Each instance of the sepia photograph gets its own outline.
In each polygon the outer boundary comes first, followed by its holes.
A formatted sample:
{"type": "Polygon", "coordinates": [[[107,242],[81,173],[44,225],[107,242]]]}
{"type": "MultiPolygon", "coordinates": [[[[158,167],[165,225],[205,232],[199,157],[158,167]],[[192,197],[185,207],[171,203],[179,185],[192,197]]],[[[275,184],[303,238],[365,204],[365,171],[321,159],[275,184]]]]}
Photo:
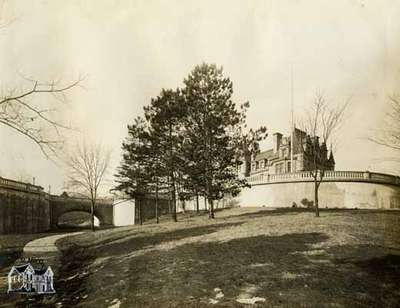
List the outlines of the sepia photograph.
{"type": "Polygon", "coordinates": [[[93,307],[97,308],[164,307],[400,307],[400,18],[400,1],[394,0],[72,0],[0,0],[0,307],[93,307]]]}

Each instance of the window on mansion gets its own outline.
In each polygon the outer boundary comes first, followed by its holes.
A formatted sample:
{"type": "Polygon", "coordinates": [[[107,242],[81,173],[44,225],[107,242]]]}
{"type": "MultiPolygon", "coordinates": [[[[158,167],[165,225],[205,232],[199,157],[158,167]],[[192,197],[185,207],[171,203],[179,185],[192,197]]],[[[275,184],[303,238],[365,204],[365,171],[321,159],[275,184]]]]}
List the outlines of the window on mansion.
{"type": "Polygon", "coordinates": [[[279,174],[285,173],[284,172],[284,164],[282,163],[277,164],[275,166],[276,170],[275,170],[276,172],[274,173],[279,174]]]}

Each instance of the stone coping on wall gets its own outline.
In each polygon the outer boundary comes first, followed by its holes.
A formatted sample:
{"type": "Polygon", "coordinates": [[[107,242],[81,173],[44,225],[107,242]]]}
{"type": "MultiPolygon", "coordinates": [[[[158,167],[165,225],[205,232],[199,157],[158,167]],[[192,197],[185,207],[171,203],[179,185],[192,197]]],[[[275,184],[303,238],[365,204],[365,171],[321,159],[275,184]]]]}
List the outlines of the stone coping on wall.
{"type": "MultiPolygon", "coordinates": [[[[388,174],[365,171],[325,171],[325,173],[322,182],[356,182],[379,183],[400,186],[400,177],[388,174]]],[[[304,172],[299,172],[279,174],[270,175],[261,173],[256,174],[245,177],[250,185],[257,185],[281,183],[304,182],[312,182],[314,179],[310,171],[302,171],[304,172]]]]}
{"type": "Polygon", "coordinates": [[[43,187],[37,185],[29,184],[31,183],[26,183],[0,177],[0,188],[12,189],[13,190],[22,191],[31,193],[42,194],[44,193],[43,188],[43,187]]]}
{"type": "MultiPolygon", "coordinates": [[[[53,195],[52,195],[47,194],[51,200],[61,200],[59,201],[67,200],[84,201],[88,201],[91,199],[87,197],[63,196],[53,195]]],[[[109,203],[113,203],[114,198],[97,198],[96,201],[97,202],[109,203]]]]}

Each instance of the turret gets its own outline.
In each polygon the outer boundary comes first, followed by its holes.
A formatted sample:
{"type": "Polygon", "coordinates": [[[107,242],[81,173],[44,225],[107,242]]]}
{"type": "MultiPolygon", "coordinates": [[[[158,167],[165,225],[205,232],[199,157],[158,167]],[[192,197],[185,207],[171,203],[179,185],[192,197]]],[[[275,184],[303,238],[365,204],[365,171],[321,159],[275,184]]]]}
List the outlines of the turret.
{"type": "Polygon", "coordinates": [[[330,152],[328,160],[328,166],[329,170],[334,170],[335,168],[335,161],[332,148],[332,143],[330,146],[330,152]]]}
{"type": "Polygon", "coordinates": [[[279,150],[281,144],[282,138],[282,134],[277,132],[273,134],[273,147],[274,153],[277,153],[279,150]]]}
{"type": "Polygon", "coordinates": [[[328,152],[327,147],[325,142],[323,142],[320,146],[320,156],[322,159],[322,161],[328,160],[328,152]]]}
{"type": "Polygon", "coordinates": [[[240,167],[240,174],[239,176],[240,178],[247,177],[250,175],[251,167],[251,158],[252,160],[250,153],[249,153],[245,155],[244,156],[242,159],[242,163],[240,167]]]}

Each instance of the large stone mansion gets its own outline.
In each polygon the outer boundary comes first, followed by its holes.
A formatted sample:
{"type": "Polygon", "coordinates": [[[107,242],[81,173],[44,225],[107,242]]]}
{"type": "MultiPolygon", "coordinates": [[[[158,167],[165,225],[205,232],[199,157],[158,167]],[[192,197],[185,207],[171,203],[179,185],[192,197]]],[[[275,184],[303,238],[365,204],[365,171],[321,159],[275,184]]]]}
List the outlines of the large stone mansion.
{"type": "Polygon", "coordinates": [[[262,174],[266,175],[271,174],[278,174],[302,171],[308,171],[313,169],[313,157],[312,153],[313,147],[313,143],[321,158],[324,163],[323,170],[334,170],[335,166],[335,161],[332,151],[328,151],[326,143],[320,143],[319,138],[313,138],[305,132],[295,127],[292,136],[293,134],[293,167],[291,164],[291,136],[284,136],[278,132],[273,134],[273,148],[259,153],[252,157],[250,156],[245,158],[245,162],[242,167],[242,174],[245,176],[249,176],[257,174],[262,174]]]}

